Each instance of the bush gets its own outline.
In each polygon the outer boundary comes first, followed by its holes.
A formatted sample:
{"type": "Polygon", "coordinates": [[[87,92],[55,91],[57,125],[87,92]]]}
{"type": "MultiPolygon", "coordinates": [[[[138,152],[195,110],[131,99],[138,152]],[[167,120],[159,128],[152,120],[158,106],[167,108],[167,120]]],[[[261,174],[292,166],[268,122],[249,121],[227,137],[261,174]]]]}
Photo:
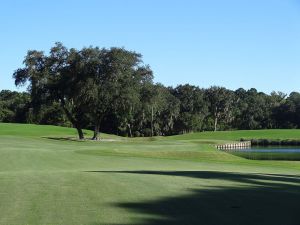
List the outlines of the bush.
{"type": "Polygon", "coordinates": [[[256,139],[251,139],[251,144],[254,145],[258,145],[258,140],[256,139]]]}
{"type": "Polygon", "coordinates": [[[142,134],[138,131],[135,131],[134,133],[134,137],[140,137],[141,135],[142,134]]]}
{"type": "Polygon", "coordinates": [[[148,137],[151,136],[151,129],[150,128],[147,128],[143,129],[143,132],[144,136],[148,137]]]}

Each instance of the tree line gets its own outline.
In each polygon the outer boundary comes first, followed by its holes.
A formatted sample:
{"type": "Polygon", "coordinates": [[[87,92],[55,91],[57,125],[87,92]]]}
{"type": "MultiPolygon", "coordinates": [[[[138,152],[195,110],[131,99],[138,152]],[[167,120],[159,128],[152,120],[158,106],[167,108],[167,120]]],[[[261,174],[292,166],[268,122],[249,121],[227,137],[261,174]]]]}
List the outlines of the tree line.
{"type": "Polygon", "coordinates": [[[295,128],[300,128],[300,93],[294,92],[287,96],[279,91],[266,94],[255,89],[245,90],[241,88],[234,91],[222,87],[214,86],[206,89],[187,84],[174,87],[166,87],[162,84],[153,82],[153,73],[149,65],[143,63],[141,54],[121,48],[109,48],[88,47],[78,50],[73,48],[69,49],[57,42],[50,50],[49,55],[41,51],[32,50],[27,53],[24,60],[24,67],[16,70],[13,75],[17,86],[26,85],[29,91],[21,93],[7,90],[0,91],[0,122],[11,122],[45,124],[68,126],[76,128],[80,139],[84,138],[83,128],[94,129],[93,139],[98,139],[100,131],[131,137],[138,136],[172,135],[199,131],[241,129],[295,128]]]}

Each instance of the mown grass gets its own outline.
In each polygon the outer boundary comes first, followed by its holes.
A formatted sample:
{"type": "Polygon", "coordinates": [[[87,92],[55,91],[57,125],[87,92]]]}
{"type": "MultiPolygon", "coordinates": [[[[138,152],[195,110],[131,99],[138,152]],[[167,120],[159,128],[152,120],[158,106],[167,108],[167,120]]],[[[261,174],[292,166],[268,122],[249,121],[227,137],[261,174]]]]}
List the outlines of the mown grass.
{"type": "MultiPolygon", "coordinates": [[[[0,224],[31,224],[35,225],[52,224],[76,225],[87,224],[153,225],[160,224],[203,224],[210,225],[249,224],[296,225],[300,221],[298,210],[300,198],[300,163],[289,161],[266,161],[248,160],[217,150],[213,147],[214,143],[251,137],[279,139],[280,133],[284,139],[296,139],[299,130],[248,131],[201,133],[170,137],[126,139],[111,135],[103,135],[103,141],[76,141],[76,133],[74,129],[57,127],[0,123],[0,224]]],[[[91,131],[85,131],[90,137],[91,131]]]]}

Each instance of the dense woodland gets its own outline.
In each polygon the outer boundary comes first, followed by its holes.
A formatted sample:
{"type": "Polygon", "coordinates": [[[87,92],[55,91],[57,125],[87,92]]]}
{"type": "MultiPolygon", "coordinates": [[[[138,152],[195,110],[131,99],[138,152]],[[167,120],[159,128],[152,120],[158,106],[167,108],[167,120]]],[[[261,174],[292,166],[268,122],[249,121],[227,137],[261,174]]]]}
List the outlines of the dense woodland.
{"type": "Polygon", "coordinates": [[[24,67],[17,69],[13,75],[17,86],[26,85],[28,92],[19,92],[4,90],[0,91],[0,122],[7,122],[49,124],[73,127],[77,129],[80,140],[84,138],[83,128],[94,129],[94,139],[98,139],[100,131],[131,137],[180,134],[190,132],[218,130],[283,128],[300,128],[300,93],[294,92],[288,96],[280,92],[273,92],[269,94],[259,92],[255,89],[245,90],[241,88],[234,91],[221,87],[214,86],[206,89],[187,84],[174,87],[166,87],[161,84],[153,82],[153,73],[149,65],[144,64],[140,54],[121,48],[102,49],[95,47],[90,47],[79,50],[72,48],[68,49],[60,43],[56,43],[47,56],[44,52],[34,50],[28,51],[24,61],[24,67]]]}

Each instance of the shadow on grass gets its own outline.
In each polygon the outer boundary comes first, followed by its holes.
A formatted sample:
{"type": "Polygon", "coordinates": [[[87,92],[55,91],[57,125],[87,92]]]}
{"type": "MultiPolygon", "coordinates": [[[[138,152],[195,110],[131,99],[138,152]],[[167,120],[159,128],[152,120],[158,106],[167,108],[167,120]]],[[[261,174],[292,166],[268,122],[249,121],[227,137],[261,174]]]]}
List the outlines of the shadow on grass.
{"type": "Polygon", "coordinates": [[[84,141],[74,137],[41,137],[43,138],[51,140],[62,141],[72,141],[77,142],[81,142],[84,141]]]}
{"type": "Polygon", "coordinates": [[[216,179],[228,181],[234,181],[238,187],[230,187],[226,186],[218,187],[212,187],[208,189],[193,189],[188,195],[171,196],[155,200],[151,200],[142,202],[124,202],[116,204],[115,206],[123,208],[140,215],[136,218],[138,222],[130,224],[135,225],[236,225],[300,225],[300,176],[285,176],[277,174],[250,174],[204,171],[88,171],[91,172],[116,173],[124,173],[149,175],[190,177],[200,179],[216,179]],[[240,185],[247,184],[243,186],[240,185]]]}

